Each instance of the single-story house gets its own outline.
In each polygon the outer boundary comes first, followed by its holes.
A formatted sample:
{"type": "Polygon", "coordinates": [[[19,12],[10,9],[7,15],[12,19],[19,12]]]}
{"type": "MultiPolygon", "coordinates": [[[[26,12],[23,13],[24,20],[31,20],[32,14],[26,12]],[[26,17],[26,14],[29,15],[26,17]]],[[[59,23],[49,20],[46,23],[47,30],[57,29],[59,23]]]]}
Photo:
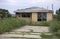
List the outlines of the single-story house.
{"type": "Polygon", "coordinates": [[[53,12],[54,11],[50,10],[44,8],[36,7],[29,7],[31,8],[19,9],[15,11],[16,14],[16,18],[19,18],[20,20],[20,18],[25,20],[28,21],[36,22],[39,21],[49,21],[53,20],[53,12]]]}

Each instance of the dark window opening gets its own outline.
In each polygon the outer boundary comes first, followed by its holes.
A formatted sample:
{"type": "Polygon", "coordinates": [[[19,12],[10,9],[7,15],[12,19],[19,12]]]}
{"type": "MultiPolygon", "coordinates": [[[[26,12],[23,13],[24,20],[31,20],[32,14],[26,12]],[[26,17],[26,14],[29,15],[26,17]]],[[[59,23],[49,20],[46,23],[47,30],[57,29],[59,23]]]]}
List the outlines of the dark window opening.
{"type": "Polygon", "coordinates": [[[20,15],[19,16],[20,18],[20,15]]]}
{"type": "Polygon", "coordinates": [[[38,19],[38,21],[46,21],[46,19],[38,19]]]}
{"type": "Polygon", "coordinates": [[[38,13],[38,21],[46,21],[47,13],[43,13],[42,12],[38,13]]]}
{"type": "Polygon", "coordinates": [[[22,13],[22,17],[31,17],[31,14],[29,13],[22,13]]]}
{"type": "Polygon", "coordinates": [[[41,21],[41,19],[38,19],[38,21],[41,21]]]}
{"type": "Polygon", "coordinates": [[[16,16],[20,17],[20,13],[16,13],[16,16]]]}

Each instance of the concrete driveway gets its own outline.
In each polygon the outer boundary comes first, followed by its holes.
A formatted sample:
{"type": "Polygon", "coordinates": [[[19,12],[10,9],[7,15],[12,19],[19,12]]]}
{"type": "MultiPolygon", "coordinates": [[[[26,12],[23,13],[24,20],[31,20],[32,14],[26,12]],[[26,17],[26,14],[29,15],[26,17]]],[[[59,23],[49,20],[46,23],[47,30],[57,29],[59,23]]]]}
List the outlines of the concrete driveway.
{"type": "Polygon", "coordinates": [[[21,32],[29,32],[30,30],[34,30],[32,31],[37,33],[33,33],[31,34],[33,35],[26,35],[22,36],[21,34],[15,34],[7,33],[0,35],[0,39],[23,39],[21,37],[25,38],[25,39],[29,38],[27,39],[31,38],[35,38],[36,39],[37,38],[38,39],[42,37],[39,35],[41,31],[42,32],[49,32],[49,27],[43,26],[30,26],[26,25],[26,26],[13,30],[12,32],[20,33],[21,32]],[[10,38],[13,37],[15,38],[10,38]],[[36,32],[40,32],[38,33],[36,32]],[[17,37],[19,38],[16,38],[17,37]]]}

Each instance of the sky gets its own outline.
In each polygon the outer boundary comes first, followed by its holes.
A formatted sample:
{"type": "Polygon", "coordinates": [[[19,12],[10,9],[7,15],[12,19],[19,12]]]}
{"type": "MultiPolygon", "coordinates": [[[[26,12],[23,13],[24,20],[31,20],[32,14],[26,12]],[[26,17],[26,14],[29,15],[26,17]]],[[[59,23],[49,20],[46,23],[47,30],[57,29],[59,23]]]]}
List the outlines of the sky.
{"type": "Polygon", "coordinates": [[[47,9],[47,6],[49,10],[52,10],[52,5],[53,3],[53,8],[54,12],[54,14],[56,10],[60,8],[60,0],[0,0],[0,8],[10,10],[8,11],[12,14],[16,14],[13,12],[16,11],[18,9],[22,9],[32,7],[42,7],[47,9]]]}

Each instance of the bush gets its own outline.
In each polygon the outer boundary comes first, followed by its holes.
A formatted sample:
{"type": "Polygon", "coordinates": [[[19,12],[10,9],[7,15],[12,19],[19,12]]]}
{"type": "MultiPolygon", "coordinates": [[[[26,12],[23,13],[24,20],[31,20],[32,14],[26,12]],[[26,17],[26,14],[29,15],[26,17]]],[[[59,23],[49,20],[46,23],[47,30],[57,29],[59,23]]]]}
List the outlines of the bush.
{"type": "Polygon", "coordinates": [[[7,18],[3,20],[0,20],[0,35],[2,33],[11,31],[11,30],[16,28],[21,27],[24,25],[25,25],[25,21],[21,19],[11,18],[7,18]]]}
{"type": "Polygon", "coordinates": [[[53,21],[52,23],[51,21],[50,28],[51,32],[53,32],[56,36],[60,36],[60,21],[53,21]]]}
{"type": "Polygon", "coordinates": [[[38,26],[49,26],[49,23],[45,21],[40,21],[42,22],[30,22],[29,25],[38,26]]]}
{"type": "Polygon", "coordinates": [[[50,30],[53,32],[58,32],[56,31],[60,30],[60,21],[54,21],[50,23],[50,30]]]}

